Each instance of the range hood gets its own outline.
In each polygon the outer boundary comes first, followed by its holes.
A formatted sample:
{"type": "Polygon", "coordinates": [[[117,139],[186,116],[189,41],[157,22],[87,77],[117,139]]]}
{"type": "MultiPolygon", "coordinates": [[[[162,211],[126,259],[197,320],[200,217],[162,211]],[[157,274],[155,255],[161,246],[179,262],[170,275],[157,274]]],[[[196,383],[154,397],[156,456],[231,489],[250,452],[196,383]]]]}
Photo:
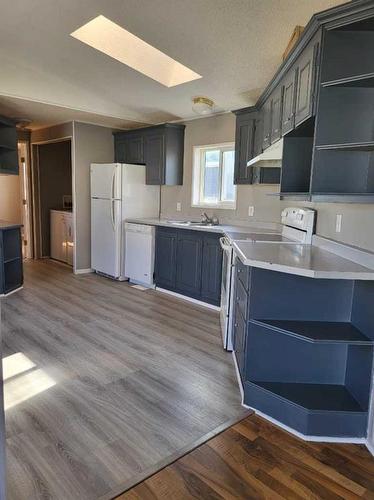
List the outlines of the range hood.
{"type": "Polygon", "coordinates": [[[283,148],[283,139],[280,139],[275,143],[268,147],[264,152],[247,162],[247,166],[253,166],[263,161],[278,161],[282,160],[283,148]]]}

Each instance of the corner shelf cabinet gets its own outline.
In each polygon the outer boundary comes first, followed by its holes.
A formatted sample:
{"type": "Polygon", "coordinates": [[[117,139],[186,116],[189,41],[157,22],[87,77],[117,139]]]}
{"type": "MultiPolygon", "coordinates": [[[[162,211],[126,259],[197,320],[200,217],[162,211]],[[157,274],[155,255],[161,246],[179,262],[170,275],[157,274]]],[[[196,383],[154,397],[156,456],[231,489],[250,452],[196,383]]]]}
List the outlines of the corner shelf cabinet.
{"type": "Polygon", "coordinates": [[[6,295],[14,291],[23,285],[23,264],[21,238],[20,226],[16,226],[0,223],[0,296],[6,295]]]}
{"type": "Polygon", "coordinates": [[[245,404],[262,412],[306,436],[343,437],[366,437],[374,339],[374,314],[371,302],[374,295],[374,282],[331,279],[314,279],[261,269],[245,267],[237,260],[234,332],[234,350],[242,380],[245,404]]]}

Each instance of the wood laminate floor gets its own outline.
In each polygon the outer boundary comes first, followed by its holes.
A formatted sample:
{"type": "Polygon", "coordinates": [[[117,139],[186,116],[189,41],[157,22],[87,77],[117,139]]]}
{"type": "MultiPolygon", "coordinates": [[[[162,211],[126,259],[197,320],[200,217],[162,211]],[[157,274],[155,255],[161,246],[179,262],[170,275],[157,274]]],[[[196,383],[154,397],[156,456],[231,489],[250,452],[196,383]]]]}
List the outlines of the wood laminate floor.
{"type": "Polygon", "coordinates": [[[240,404],[240,397],[231,355],[222,350],[218,313],[157,292],[134,290],[126,283],[117,283],[95,275],[75,277],[67,268],[49,261],[25,263],[25,289],[3,300],[3,353],[6,379],[5,384],[8,478],[8,500],[59,499],[65,500],[111,498],[247,414],[240,404]]]}
{"type": "Polygon", "coordinates": [[[252,415],[222,433],[120,496],[116,500],[188,500],[195,499],[214,500],[253,499],[290,500],[313,499],[335,500],[342,499],[374,499],[374,459],[363,445],[308,443],[297,438],[278,428],[257,416],[252,415]]]}

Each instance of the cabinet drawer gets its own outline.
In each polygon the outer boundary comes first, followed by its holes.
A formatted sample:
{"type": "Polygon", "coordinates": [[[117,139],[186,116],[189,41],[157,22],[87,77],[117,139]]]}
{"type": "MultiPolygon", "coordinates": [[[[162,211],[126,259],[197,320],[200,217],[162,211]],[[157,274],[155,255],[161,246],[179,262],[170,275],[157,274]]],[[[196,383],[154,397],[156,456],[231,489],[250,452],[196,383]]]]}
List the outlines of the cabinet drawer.
{"type": "Polygon", "coordinates": [[[235,263],[236,269],[236,275],[238,280],[240,280],[246,291],[249,289],[250,275],[250,267],[245,265],[241,262],[239,258],[237,258],[235,263]]]}
{"type": "Polygon", "coordinates": [[[239,310],[245,320],[247,320],[248,302],[248,294],[240,280],[237,280],[236,284],[235,295],[235,302],[236,306],[239,310]]]}

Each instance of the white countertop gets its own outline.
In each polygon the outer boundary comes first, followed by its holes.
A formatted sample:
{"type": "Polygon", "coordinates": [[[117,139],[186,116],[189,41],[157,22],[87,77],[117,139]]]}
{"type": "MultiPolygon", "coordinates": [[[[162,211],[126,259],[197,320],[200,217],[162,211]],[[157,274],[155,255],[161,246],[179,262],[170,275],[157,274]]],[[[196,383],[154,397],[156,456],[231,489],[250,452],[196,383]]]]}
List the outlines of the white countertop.
{"type": "Polygon", "coordinates": [[[152,218],[138,219],[134,218],[125,221],[134,223],[200,231],[219,233],[226,235],[230,240],[237,255],[245,265],[308,277],[330,279],[374,280],[374,269],[362,265],[329,250],[324,249],[314,245],[305,245],[297,243],[263,242],[248,240],[250,233],[267,233],[271,234],[280,233],[275,223],[262,224],[258,223],[251,226],[242,226],[228,225],[208,226],[184,225],[174,224],[167,220],[152,218]]]}
{"type": "Polygon", "coordinates": [[[248,241],[233,241],[233,246],[235,251],[240,259],[245,265],[303,276],[315,278],[341,279],[374,280],[374,270],[359,264],[313,245],[270,243],[255,243],[248,241]]]}
{"type": "Polygon", "coordinates": [[[251,226],[241,226],[220,224],[215,226],[203,225],[187,225],[182,223],[180,224],[173,223],[166,219],[150,218],[128,218],[125,222],[133,223],[166,227],[169,227],[177,229],[183,229],[224,234],[233,240],[239,232],[243,238],[249,233],[254,232],[258,233],[259,232],[279,233],[280,232],[274,228],[278,225],[275,223],[262,223],[254,224],[251,226]]]}

